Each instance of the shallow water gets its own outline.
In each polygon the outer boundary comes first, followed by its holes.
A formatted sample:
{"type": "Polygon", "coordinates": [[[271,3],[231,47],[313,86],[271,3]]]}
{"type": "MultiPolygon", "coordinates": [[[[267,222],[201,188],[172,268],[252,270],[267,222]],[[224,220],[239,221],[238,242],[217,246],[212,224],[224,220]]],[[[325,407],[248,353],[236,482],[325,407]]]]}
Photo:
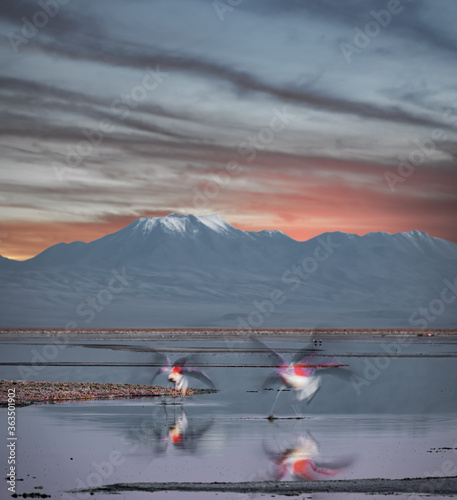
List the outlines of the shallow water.
{"type": "MultiPolygon", "coordinates": [[[[230,339],[198,341],[99,341],[92,343],[78,337],[62,348],[34,339],[18,342],[2,341],[1,354],[0,378],[17,379],[149,383],[156,368],[149,365],[157,359],[151,348],[165,350],[173,361],[196,347],[200,353],[198,361],[219,389],[218,393],[187,398],[183,401],[154,399],[78,402],[18,408],[18,477],[25,480],[18,483],[17,492],[32,492],[36,486],[44,486],[42,491],[60,499],[62,492],[80,487],[123,482],[259,481],[282,477],[285,481],[293,478],[284,465],[292,462],[295,450],[312,449],[313,464],[299,464],[302,473],[324,479],[342,479],[423,477],[457,471],[457,374],[456,369],[457,343],[454,337],[416,338],[410,343],[391,337],[345,337],[321,338],[316,360],[331,359],[350,366],[353,376],[352,380],[323,376],[321,388],[309,404],[296,404],[292,392],[280,394],[275,413],[280,419],[271,422],[266,419],[277,391],[261,390],[263,380],[271,371],[268,353],[253,351],[251,344],[230,339]],[[331,471],[332,476],[313,471],[313,466],[331,471]]],[[[153,498],[252,498],[248,494],[156,492],[153,498]]],[[[266,343],[289,357],[305,345],[304,341],[277,339],[266,343]]],[[[151,498],[151,493],[123,493],[115,498],[151,498]]],[[[326,494],[303,494],[299,498],[328,498],[326,494]]],[[[357,498],[353,495],[337,494],[338,498],[357,498]]],[[[198,380],[192,386],[204,387],[198,380]]],[[[166,384],[166,377],[155,382],[166,384]]],[[[84,498],[73,494],[68,498],[84,498]]]]}

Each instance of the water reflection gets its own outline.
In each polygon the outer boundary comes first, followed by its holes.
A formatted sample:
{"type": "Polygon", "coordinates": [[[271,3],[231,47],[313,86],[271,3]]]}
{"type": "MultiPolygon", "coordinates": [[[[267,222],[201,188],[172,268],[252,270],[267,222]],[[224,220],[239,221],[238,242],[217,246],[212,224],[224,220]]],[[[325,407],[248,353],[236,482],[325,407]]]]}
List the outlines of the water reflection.
{"type": "Polygon", "coordinates": [[[211,419],[199,425],[188,417],[182,406],[177,410],[174,410],[174,414],[172,419],[169,418],[169,412],[166,411],[166,406],[163,406],[164,410],[164,420],[154,420],[152,424],[154,428],[156,438],[165,445],[163,451],[166,452],[171,446],[184,451],[194,453],[198,451],[201,440],[205,434],[209,431],[213,424],[213,420],[211,419]]]}
{"type": "MultiPolygon", "coordinates": [[[[102,344],[61,350],[57,359],[63,366],[38,366],[40,380],[52,380],[148,383],[158,367],[151,358],[157,350],[170,351],[171,363],[166,362],[161,367],[171,367],[187,352],[194,352],[201,344],[203,356],[211,355],[203,369],[207,371],[220,392],[185,398],[183,406],[170,404],[161,407],[158,399],[93,401],[21,408],[21,467],[28,472],[22,485],[28,492],[41,483],[53,497],[78,486],[74,478],[94,478],[100,464],[108,463],[114,450],[122,456],[103,483],[167,481],[248,481],[258,479],[301,480],[421,477],[442,470],[444,464],[455,461],[457,418],[456,345],[439,341],[431,346],[421,339],[402,347],[402,357],[385,357],[392,338],[368,340],[360,337],[347,337],[323,342],[329,351],[302,352],[303,340],[268,340],[280,355],[276,357],[271,349],[242,349],[228,353],[218,341],[196,344],[187,340],[177,343],[163,342],[154,349],[147,346],[109,346],[102,344]],[[305,419],[277,419],[273,425],[265,419],[276,393],[258,390],[271,371],[275,370],[275,380],[282,384],[278,369],[300,368],[300,360],[307,365],[318,365],[326,352],[346,361],[370,383],[358,393],[351,383],[342,383],[334,377],[325,378],[326,374],[339,371],[328,366],[311,374],[322,378],[319,391],[315,391],[305,419]],[[357,463],[351,466],[352,460],[344,456],[347,451],[356,453],[357,463]],[[74,365],[81,360],[95,364],[91,366],[74,365]],[[305,359],[313,354],[320,361],[305,359]]],[[[33,349],[43,352],[40,346],[19,343],[12,347],[2,345],[4,362],[25,362],[34,358],[33,349]]],[[[299,390],[293,389],[291,383],[290,394],[301,405],[311,400],[305,396],[300,402],[299,390]]],[[[11,378],[12,366],[3,366],[4,378],[11,378]]],[[[193,379],[190,386],[203,384],[193,379]]],[[[287,396],[281,393],[279,404],[287,396]]]]}
{"type": "Polygon", "coordinates": [[[129,451],[136,452],[140,446],[148,448],[152,454],[152,458],[160,457],[168,453],[173,448],[182,452],[196,454],[199,450],[203,438],[213,425],[214,418],[210,417],[204,418],[189,417],[182,405],[172,404],[163,404],[155,407],[152,416],[145,419],[138,425],[127,432],[124,439],[124,443],[129,445],[133,444],[129,451]]]}
{"type": "Polygon", "coordinates": [[[354,461],[354,457],[343,457],[336,459],[325,459],[320,456],[318,443],[308,431],[306,435],[299,435],[294,438],[292,444],[286,446],[280,445],[275,436],[276,446],[271,443],[264,442],[264,452],[275,466],[269,469],[270,475],[269,479],[274,480],[303,480],[312,481],[322,479],[338,475],[347,469],[354,461]]]}

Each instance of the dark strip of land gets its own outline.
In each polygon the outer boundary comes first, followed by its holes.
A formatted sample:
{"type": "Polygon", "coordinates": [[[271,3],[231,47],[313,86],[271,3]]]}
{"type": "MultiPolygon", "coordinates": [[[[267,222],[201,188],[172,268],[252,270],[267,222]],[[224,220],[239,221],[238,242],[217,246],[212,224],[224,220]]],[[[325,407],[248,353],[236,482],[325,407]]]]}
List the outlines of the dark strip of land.
{"type": "Polygon", "coordinates": [[[14,338],[15,340],[31,338],[57,338],[61,337],[74,339],[95,340],[153,340],[181,340],[185,339],[198,340],[214,339],[237,340],[249,338],[253,335],[261,337],[266,335],[269,339],[278,338],[296,338],[301,340],[305,337],[326,335],[335,336],[366,336],[383,337],[404,335],[423,337],[446,336],[457,336],[457,329],[419,329],[403,328],[351,329],[339,328],[317,329],[298,329],[294,328],[272,329],[253,329],[249,330],[221,328],[127,328],[73,329],[45,328],[1,328],[0,333],[0,338],[14,338]]]}
{"type": "Polygon", "coordinates": [[[215,492],[252,493],[272,493],[288,495],[298,495],[303,493],[324,492],[334,493],[391,494],[409,493],[443,495],[457,494],[457,477],[442,477],[440,478],[372,479],[340,480],[329,480],[310,482],[287,481],[281,482],[276,481],[230,482],[215,482],[211,483],[193,482],[119,483],[102,486],[97,488],[74,490],[70,493],[87,493],[87,492],[112,494],[130,491],[143,492],[170,491],[215,492]]]}

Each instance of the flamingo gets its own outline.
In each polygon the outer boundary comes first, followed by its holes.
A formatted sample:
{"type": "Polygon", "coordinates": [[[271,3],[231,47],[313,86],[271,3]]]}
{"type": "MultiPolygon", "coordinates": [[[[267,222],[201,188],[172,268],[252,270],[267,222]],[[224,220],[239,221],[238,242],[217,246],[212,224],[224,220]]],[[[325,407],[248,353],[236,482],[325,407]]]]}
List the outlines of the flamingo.
{"type": "Polygon", "coordinates": [[[264,450],[269,457],[275,464],[275,469],[273,474],[275,480],[284,480],[288,475],[295,479],[302,479],[312,481],[339,474],[349,465],[353,462],[353,458],[349,457],[329,462],[325,462],[320,459],[319,446],[309,432],[306,436],[300,435],[295,440],[293,446],[277,452],[270,450],[264,445],[264,450]]]}
{"type": "Polygon", "coordinates": [[[263,386],[264,390],[268,385],[275,383],[279,383],[280,387],[272,406],[269,417],[270,420],[275,418],[273,411],[281,392],[288,388],[294,391],[296,400],[301,401],[306,400],[308,404],[320,388],[321,381],[321,377],[315,374],[320,369],[332,369],[331,373],[345,377],[349,377],[351,372],[340,367],[348,366],[330,361],[315,364],[313,360],[315,356],[314,352],[319,349],[306,348],[298,352],[299,361],[293,362],[289,362],[280,354],[272,348],[267,346],[257,339],[253,339],[268,349],[276,358],[278,362],[275,372],[268,376],[265,381],[263,386]]]}
{"type": "Polygon", "coordinates": [[[168,380],[174,383],[176,391],[180,391],[183,398],[186,395],[189,384],[188,376],[196,378],[203,382],[209,387],[214,389],[214,384],[205,372],[194,367],[189,366],[188,362],[196,357],[183,357],[177,360],[172,364],[170,358],[161,352],[151,347],[147,346],[107,344],[96,345],[88,344],[80,344],[84,347],[106,349],[144,353],[151,352],[155,355],[153,362],[153,366],[162,365],[152,377],[150,384],[152,384],[156,377],[163,373],[168,373],[168,380]]]}
{"type": "Polygon", "coordinates": [[[203,371],[188,365],[188,363],[191,358],[187,357],[180,358],[172,364],[170,359],[168,356],[162,355],[166,360],[165,366],[160,367],[153,376],[150,383],[151,385],[156,377],[163,373],[167,373],[168,380],[175,384],[175,390],[180,392],[182,397],[186,396],[189,383],[189,376],[196,378],[203,382],[212,389],[214,389],[214,385],[211,379],[203,371]]]}

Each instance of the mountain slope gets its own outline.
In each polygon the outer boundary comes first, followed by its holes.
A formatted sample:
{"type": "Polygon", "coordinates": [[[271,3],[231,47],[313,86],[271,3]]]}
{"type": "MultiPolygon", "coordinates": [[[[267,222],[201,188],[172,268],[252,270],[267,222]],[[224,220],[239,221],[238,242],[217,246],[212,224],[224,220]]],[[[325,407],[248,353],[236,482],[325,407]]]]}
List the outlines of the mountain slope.
{"type": "Polygon", "coordinates": [[[445,304],[443,311],[426,320],[420,315],[412,316],[421,308],[440,298],[446,279],[453,283],[457,273],[457,245],[417,231],[396,234],[372,233],[362,236],[337,232],[324,234],[301,243],[278,231],[248,232],[236,229],[216,215],[200,216],[171,214],[161,218],[140,218],[121,230],[89,243],[78,242],[54,245],[35,257],[21,263],[0,258],[0,326],[7,327],[151,327],[297,327],[333,326],[348,327],[452,327],[456,325],[455,303],[445,304]]]}

